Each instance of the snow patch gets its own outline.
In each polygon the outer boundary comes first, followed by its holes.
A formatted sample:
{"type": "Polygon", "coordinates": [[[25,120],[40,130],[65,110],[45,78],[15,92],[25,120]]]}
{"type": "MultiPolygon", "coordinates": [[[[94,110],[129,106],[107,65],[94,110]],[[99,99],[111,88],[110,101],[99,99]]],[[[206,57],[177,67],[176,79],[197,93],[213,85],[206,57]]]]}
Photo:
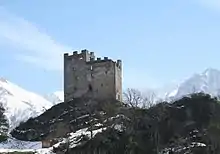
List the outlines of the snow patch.
{"type": "Polygon", "coordinates": [[[19,152],[34,152],[36,154],[56,154],[52,152],[52,148],[46,148],[44,149],[40,149],[36,150],[30,149],[19,149],[21,150],[15,149],[0,149],[1,154],[2,153],[6,153],[19,152]]]}
{"type": "Polygon", "coordinates": [[[14,138],[8,138],[8,140],[0,143],[0,149],[40,149],[42,147],[42,143],[40,142],[36,142],[24,141],[18,140],[14,138]]]}
{"type": "Polygon", "coordinates": [[[17,152],[35,152],[37,154],[53,154],[52,149],[53,148],[46,148],[42,149],[42,143],[40,142],[21,141],[13,138],[9,138],[7,141],[0,143],[0,153],[17,152]]]}
{"type": "Polygon", "coordinates": [[[90,137],[94,137],[97,133],[103,132],[102,131],[106,130],[106,128],[102,128],[95,130],[92,131],[92,136],[91,135],[91,131],[88,130],[88,128],[83,128],[85,129],[81,129],[77,131],[74,133],[70,133],[69,141],[70,143],[70,148],[73,148],[82,143],[79,142],[80,138],[81,140],[80,136],[84,135],[88,137],[90,139],[92,138],[90,137]]]}

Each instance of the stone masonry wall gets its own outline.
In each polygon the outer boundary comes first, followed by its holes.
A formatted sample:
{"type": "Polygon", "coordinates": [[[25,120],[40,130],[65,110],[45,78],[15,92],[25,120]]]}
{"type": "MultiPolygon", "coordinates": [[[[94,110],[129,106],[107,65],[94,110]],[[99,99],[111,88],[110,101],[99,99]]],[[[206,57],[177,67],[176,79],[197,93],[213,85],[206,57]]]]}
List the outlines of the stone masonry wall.
{"type": "Polygon", "coordinates": [[[121,100],[122,95],[121,70],[121,60],[117,61],[117,63],[111,60],[106,57],[103,59],[98,58],[95,60],[94,52],[89,52],[86,50],[84,50],[80,53],[74,52],[73,55],[64,54],[64,100],[67,101],[77,97],[85,96],[100,99],[114,99],[121,100]]]}

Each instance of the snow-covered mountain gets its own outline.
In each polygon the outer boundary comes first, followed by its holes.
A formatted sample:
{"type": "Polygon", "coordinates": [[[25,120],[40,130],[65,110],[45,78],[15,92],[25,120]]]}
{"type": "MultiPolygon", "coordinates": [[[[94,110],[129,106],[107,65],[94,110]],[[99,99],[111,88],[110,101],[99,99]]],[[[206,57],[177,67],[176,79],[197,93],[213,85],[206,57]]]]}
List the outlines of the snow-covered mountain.
{"type": "Polygon", "coordinates": [[[64,101],[64,92],[62,91],[56,91],[56,92],[49,94],[48,94],[43,97],[54,104],[54,105],[60,103],[64,101]]]}
{"type": "Polygon", "coordinates": [[[45,111],[47,109],[53,106],[53,103],[47,100],[43,97],[32,92],[27,91],[16,85],[6,80],[7,79],[0,78],[0,101],[5,109],[5,114],[8,120],[9,120],[10,130],[14,128],[20,124],[20,123],[25,121],[29,119],[31,117],[35,117],[39,115],[45,111]]]}
{"type": "Polygon", "coordinates": [[[182,96],[197,92],[202,92],[207,93],[213,96],[220,96],[220,71],[216,69],[208,68],[210,69],[207,69],[201,73],[195,74],[190,77],[179,84],[174,88],[171,90],[166,92],[165,94],[165,98],[168,99],[177,99],[182,97],[182,96]]]}

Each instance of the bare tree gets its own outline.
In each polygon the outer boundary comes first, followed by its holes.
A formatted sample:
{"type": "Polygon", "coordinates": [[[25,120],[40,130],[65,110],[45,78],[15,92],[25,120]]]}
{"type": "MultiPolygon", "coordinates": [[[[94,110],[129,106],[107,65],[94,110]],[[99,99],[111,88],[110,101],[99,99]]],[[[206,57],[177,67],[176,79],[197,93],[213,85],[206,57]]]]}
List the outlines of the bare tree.
{"type": "Polygon", "coordinates": [[[131,107],[136,108],[140,107],[141,108],[148,108],[152,106],[153,106],[153,105],[155,101],[155,93],[152,92],[152,93],[147,96],[145,95],[143,95],[143,93],[136,89],[132,88],[128,88],[123,94],[124,94],[124,102],[127,104],[131,107]]]}
{"type": "Polygon", "coordinates": [[[140,107],[140,103],[141,105],[143,101],[143,98],[141,92],[136,89],[130,88],[132,89],[128,88],[123,94],[124,94],[124,102],[130,106],[133,107],[140,107]]]}
{"type": "Polygon", "coordinates": [[[143,99],[144,97],[143,106],[141,107],[145,108],[149,108],[155,105],[156,99],[156,94],[153,92],[149,92],[145,95],[142,95],[143,99]]]}

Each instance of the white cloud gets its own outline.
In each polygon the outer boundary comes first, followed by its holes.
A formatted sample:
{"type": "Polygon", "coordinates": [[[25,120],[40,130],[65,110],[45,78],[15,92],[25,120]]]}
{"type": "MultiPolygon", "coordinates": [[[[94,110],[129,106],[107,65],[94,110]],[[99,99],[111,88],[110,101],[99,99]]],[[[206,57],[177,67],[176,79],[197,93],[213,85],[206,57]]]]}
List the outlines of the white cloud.
{"type": "Polygon", "coordinates": [[[54,40],[52,37],[47,34],[43,32],[32,23],[22,18],[16,16],[12,14],[3,8],[0,7],[0,41],[6,43],[11,46],[18,50],[14,52],[16,60],[20,60],[34,64],[48,70],[62,70],[63,64],[63,59],[62,57],[64,52],[70,52],[71,48],[63,45],[54,40]]]}

